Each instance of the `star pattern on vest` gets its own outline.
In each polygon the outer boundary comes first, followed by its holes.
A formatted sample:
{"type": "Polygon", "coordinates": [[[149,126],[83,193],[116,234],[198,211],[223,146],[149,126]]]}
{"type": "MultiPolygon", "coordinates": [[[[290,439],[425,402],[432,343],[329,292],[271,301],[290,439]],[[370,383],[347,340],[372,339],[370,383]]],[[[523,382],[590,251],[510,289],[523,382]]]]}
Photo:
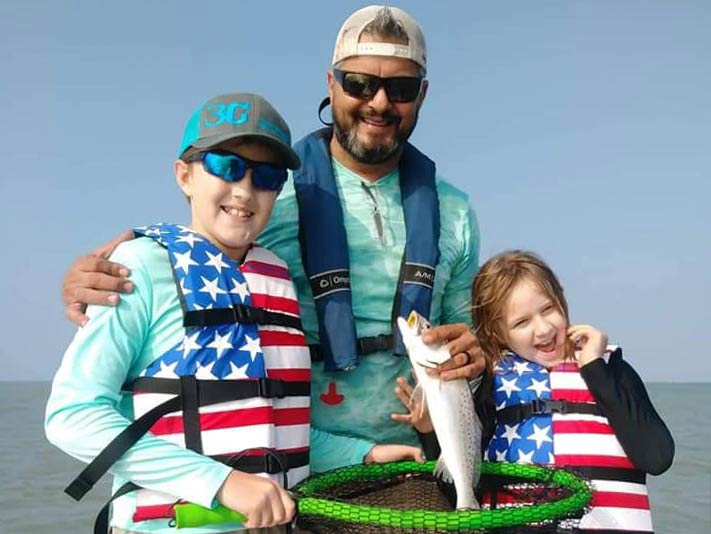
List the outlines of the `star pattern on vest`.
{"type": "MultiPolygon", "coordinates": [[[[499,424],[489,444],[486,458],[491,461],[504,461],[522,463],[554,464],[552,422],[552,415],[542,414],[513,425],[499,424]]],[[[499,386],[494,393],[494,402],[498,410],[519,404],[527,404],[536,399],[551,399],[550,375],[546,368],[535,363],[527,361],[514,354],[507,354],[496,365],[499,386]]]]}
{"type": "Polygon", "coordinates": [[[203,276],[200,277],[203,283],[203,287],[200,288],[199,291],[204,293],[208,293],[213,301],[217,301],[217,295],[226,294],[226,290],[219,286],[219,277],[211,280],[207,279],[203,276]]]}
{"type": "MultiPolygon", "coordinates": [[[[177,289],[184,309],[190,311],[230,308],[238,304],[252,305],[248,284],[239,266],[208,240],[184,226],[160,224],[135,229],[136,234],[150,237],[168,249],[177,289]]],[[[196,327],[187,328],[183,339],[146,368],[143,376],[170,377],[193,375],[200,379],[231,379],[260,378],[266,376],[265,364],[257,325],[250,323],[231,323],[202,328],[196,327]]]]}
{"type": "Polygon", "coordinates": [[[240,302],[245,302],[246,298],[249,293],[246,283],[241,283],[236,280],[237,279],[231,278],[232,286],[229,292],[230,294],[239,296],[240,302]]]}
{"type": "Polygon", "coordinates": [[[222,272],[222,268],[229,268],[229,264],[224,262],[222,253],[215,254],[211,254],[210,251],[206,251],[206,255],[207,255],[209,259],[204,265],[213,267],[220,273],[222,272]]]}

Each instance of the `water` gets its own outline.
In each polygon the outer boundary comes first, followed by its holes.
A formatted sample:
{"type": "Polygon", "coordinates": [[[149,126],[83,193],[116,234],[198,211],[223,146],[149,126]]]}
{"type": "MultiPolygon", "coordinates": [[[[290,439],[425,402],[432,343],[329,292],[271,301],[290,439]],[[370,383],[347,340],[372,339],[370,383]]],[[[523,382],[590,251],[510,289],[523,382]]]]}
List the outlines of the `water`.
{"type": "MultiPolygon", "coordinates": [[[[109,493],[108,481],[103,481],[80,503],[76,503],[61,491],[83,466],[48,444],[44,437],[42,426],[44,408],[49,388],[48,383],[20,383],[0,382],[0,449],[3,453],[0,462],[0,534],[77,533],[91,533],[94,515],[109,493]]],[[[673,433],[676,443],[676,456],[672,468],[662,476],[650,477],[649,484],[655,530],[658,534],[707,534],[711,532],[711,421],[707,411],[711,406],[711,384],[652,384],[647,387],[655,405],[673,433]]]]}

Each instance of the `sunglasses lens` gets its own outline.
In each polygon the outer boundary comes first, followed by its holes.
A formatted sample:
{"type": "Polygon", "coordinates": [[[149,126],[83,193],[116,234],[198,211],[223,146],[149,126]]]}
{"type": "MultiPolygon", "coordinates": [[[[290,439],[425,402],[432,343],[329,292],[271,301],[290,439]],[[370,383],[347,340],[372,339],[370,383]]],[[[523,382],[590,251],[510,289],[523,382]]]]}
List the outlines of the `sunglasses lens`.
{"type": "Polygon", "coordinates": [[[412,77],[404,77],[402,78],[395,78],[385,79],[386,89],[390,100],[396,102],[410,102],[416,99],[420,91],[421,79],[412,77]]]}
{"type": "Polygon", "coordinates": [[[252,180],[255,187],[271,191],[279,191],[287,180],[288,172],[285,168],[283,168],[268,164],[254,164],[252,168],[253,168],[252,180]]]}
{"type": "Polygon", "coordinates": [[[382,86],[384,86],[389,100],[393,102],[412,102],[419,96],[422,80],[416,77],[403,77],[381,78],[377,76],[361,73],[335,71],[338,79],[342,86],[344,91],[350,95],[359,98],[370,99],[374,97],[382,86]]]}
{"type": "Polygon", "coordinates": [[[217,152],[207,152],[201,155],[204,169],[209,173],[228,182],[237,182],[245,176],[248,169],[252,167],[252,183],[257,188],[272,191],[280,191],[287,179],[288,173],[286,168],[277,166],[272,164],[252,162],[236,155],[217,152]]]}
{"type": "Polygon", "coordinates": [[[203,162],[204,167],[207,172],[224,180],[230,182],[236,182],[243,178],[247,169],[247,162],[237,156],[230,154],[222,154],[214,152],[209,152],[204,155],[203,162]]]}
{"type": "Polygon", "coordinates": [[[344,91],[353,96],[367,98],[372,98],[377,92],[381,85],[381,81],[380,78],[360,73],[345,73],[342,84],[344,91]]]}

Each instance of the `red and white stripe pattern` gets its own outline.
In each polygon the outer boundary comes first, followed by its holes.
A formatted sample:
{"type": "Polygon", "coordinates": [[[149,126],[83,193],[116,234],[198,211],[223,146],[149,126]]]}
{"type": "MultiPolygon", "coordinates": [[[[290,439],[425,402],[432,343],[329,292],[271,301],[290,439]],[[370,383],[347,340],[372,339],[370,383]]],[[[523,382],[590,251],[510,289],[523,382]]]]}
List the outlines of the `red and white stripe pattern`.
{"type": "MultiPolygon", "coordinates": [[[[607,467],[633,470],[634,466],[625,453],[606,417],[587,414],[565,414],[553,413],[552,421],[554,465],[564,467],[607,467]]],[[[593,490],[592,510],[583,517],[579,526],[581,530],[593,530],[652,532],[652,522],[646,485],[642,484],[620,481],[593,479],[591,483],[593,490]]],[[[559,364],[550,371],[551,399],[595,403],[594,399],[580,373],[576,362],[559,364]]]]}
{"type": "MultiPolygon", "coordinates": [[[[309,452],[310,397],[306,395],[275,399],[253,398],[217,404],[199,408],[203,454],[211,456],[235,454],[250,448],[263,447],[286,453],[309,452]]],[[[294,287],[285,264],[268,250],[258,246],[252,246],[240,268],[246,280],[255,307],[299,317],[299,309],[294,287]]],[[[259,329],[261,350],[264,356],[267,377],[292,382],[311,381],[310,355],[303,333],[293,328],[260,324],[259,329]]],[[[172,517],[176,499],[169,495],[146,490],[138,490],[133,521],[172,517]]],[[[182,412],[173,412],[161,418],[150,430],[152,434],[185,447],[182,412]]],[[[173,395],[134,392],[134,410],[136,419],[156,406],[170,399],[173,395]]],[[[288,482],[291,487],[308,476],[310,470],[307,465],[288,470],[288,482]]],[[[281,482],[282,474],[271,475],[259,474],[281,482]]],[[[213,375],[206,374],[198,379],[215,379],[213,375]]]]}

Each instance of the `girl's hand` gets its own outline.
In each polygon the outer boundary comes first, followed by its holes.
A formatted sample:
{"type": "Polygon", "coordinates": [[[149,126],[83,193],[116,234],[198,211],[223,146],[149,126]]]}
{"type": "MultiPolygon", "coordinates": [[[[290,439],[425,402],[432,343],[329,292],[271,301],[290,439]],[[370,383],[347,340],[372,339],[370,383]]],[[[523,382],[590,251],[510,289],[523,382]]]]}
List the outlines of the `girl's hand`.
{"type": "Polygon", "coordinates": [[[286,491],[275,481],[235,470],[230,473],[217,494],[217,500],[223,505],[246,516],[248,521],[243,525],[248,528],[260,528],[271,527],[287,523],[293,519],[296,509],[294,501],[286,491]]]}
{"type": "Polygon", "coordinates": [[[576,346],[576,357],[581,367],[603,356],[607,347],[608,342],[608,338],[605,333],[590,325],[571,325],[568,329],[568,335],[576,346]]]}
{"type": "Polygon", "coordinates": [[[413,460],[419,463],[425,463],[424,453],[420,448],[412,446],[404,445],[387,444],[385,445],[375,445],[364,458],[364,464],[384,463],[407,460],[413,460]]]}
{"type": "Polygon", "coordinates": [[[414,389],[403,376],[396,379],[398,385],[395,389],[395,393],[405,407],[409,410],[408,414],[391,413],[391,418],[396,421],[412,425],[417,431],[424,434],[429,433],[434,431],[429,415],[426,403],[421,397],[417,398],[413,395],[414,389]]]}

